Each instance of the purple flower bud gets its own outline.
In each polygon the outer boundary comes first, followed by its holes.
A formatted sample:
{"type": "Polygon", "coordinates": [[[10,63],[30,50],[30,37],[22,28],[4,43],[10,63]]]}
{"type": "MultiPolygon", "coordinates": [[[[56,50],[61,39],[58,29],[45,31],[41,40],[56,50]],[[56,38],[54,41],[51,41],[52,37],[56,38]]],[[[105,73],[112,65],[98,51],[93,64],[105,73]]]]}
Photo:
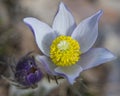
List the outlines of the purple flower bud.
{"type": "Polygon", "coordinates": [[[19,61],[16,66],[15,71],[15,78],[17,82],[24,86],[29,87],[34,85],[43,78],[43,74],[41,70],[40,69],[36,64],[35,60],[33,56],[29,56],[27,55],[25,56],[19,60],[19,61]]]}

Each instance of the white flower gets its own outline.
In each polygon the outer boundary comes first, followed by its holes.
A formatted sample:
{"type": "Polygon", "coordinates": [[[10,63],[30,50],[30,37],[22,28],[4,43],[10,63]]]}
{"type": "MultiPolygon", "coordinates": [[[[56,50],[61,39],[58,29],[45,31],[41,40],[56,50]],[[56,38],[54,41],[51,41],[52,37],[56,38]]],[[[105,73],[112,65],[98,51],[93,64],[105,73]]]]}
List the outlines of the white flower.
{"type": "Polygon", "coordinates": [[[90,68],[95,67],[101,64],[112,60],[116,58],[113,54],[106,49],[102,48],[91,48],[95,42],[97,38],[98,34],[98,22],[103,12],[101,10],[96,13],[90,17],[84,20],[77,26],[73,17],[71,14],[64,5],[65,4],[61,3],[60,4],[58,12],[55,17],[53,23],[52,28],[48,25],[42,22],[35,18],[31,17],[24,18],[24,22],[30,27],[34,35],[37,45],[44,55],[40,55],[36,57],[39,59],[39,60],[44,66],[48,74],[59,75],[60,75],[66,78],[69,82],[69,83],[73,84],[75,80],[79,75],[82,71],[90,68]]]}

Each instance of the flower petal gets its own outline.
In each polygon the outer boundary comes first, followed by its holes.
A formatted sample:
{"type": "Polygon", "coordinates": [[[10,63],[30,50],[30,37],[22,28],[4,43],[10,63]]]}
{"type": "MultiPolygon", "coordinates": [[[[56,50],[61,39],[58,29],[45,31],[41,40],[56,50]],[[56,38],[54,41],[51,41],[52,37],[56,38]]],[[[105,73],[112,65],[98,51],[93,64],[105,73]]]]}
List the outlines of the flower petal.
{"type": "Polygon", "coordinates": [[[84,70],[98,66],[103,63],[116,59],[116,58],[111,52],[106,49],[102,48],[94,48],[92,49],[91,49],[87,52],[85,54],[81,55],[81,58],[79,62],[78,63],[83,69],[84,70]]]}
{"type": "Polygon", "coordinates": [[[56,36],[52,29],[46,24],[42,22],[35,18],[29,17],[28,18],[24,18],[24,20],[25,24],[26,24],[30,27],[34,34],[36,42],[41,51],[46,55],[49,56],[49,52],[50,48],[49,50],[51,44],[53,40],[53,38],[54,40],[56,36]]]}
{"type": "Polygon", "coordinates": [[[28,75],[26,79],[27,79],[27,82],[31,85],[36,83],[36,78],[35,74],[32,73],[28,75]]]}
{"type": "Polygon", "coordinates": [[[103,12],[102,10],[98,11],[97,13],[86,19],[81,22],[74,31],[72,35],[73,38],[77,40],[80,44],[82,53],[83,53],[89,50],[95,42],[97,38],[98,34],[98,22],[103,12]]]}
{"type": "Polygon", "coordinates": [[[57,67],[55,70],[55,72],[59,73],[57,74],[62,74],[60,75],[66,78],[67,78],[67,79],[71,85],[72,84],[74,83],[76,78],[79,76],[80,72],[82,72],[82,69],[80,65],[72,65],[74,66],[64,67],[57,67]]]}
{"type": "Polygon", "coordinates": [[[36,82],[40,81],[43,77],[43,73],[39,70],[37,70],[36,72],[35,70],[36,82]]]}
{"type": "Polygon", "coordinates": [[[63,3],[60,3],[58,12],[55,17],[53,24],[53,29],[60,35],[71,35],[71,34],[76,26],[74,19],[72,15],[68,10],[63,3]]]}
{"type": "Polygon", "coordinates": [[[45,56],[38,55],[37,57],[36,55],[36,60],[40,62],[47,73],[51,75],[56,75],[56,72],[55,74],[54,70],[56,66],[51,62],[50,58],[49,58],[45,56]]]}

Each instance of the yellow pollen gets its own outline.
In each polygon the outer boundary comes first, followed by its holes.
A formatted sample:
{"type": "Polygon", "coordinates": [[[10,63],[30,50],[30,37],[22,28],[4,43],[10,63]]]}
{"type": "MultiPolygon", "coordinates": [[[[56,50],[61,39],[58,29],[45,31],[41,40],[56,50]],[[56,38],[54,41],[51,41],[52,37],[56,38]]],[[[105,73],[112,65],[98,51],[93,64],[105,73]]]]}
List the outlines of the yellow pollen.
{"type": "Polygon", "coordinates": [[[53,41],[50,47],[50,57],[53,63],[57,65],[58,66],[62,66],[62,67],[66,66],[70,66],[77,63],[77,62],[80,58],[81,53],[80,49],[80,45],[79,44],[76,40],[72,39],[72,37],[68,36],[63,36],[63,35],[58,37],[54,40],[53,41]]]}

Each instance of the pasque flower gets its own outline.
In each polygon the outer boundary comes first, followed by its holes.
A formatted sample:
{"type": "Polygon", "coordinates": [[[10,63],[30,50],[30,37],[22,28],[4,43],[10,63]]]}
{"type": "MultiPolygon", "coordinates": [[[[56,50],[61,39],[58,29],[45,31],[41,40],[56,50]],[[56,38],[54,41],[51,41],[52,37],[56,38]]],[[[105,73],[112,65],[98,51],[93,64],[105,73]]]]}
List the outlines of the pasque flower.
{"type": "Polygon", "coordinates": [[[95,67],[101,64],[112,60],[115,59],[115,56],[110,52],[106,49],[102,48],[92,48],[92,47],[96,40],[98,35],[98,22],[103,12],[100,9],[98,12],[84,20],[80,23],[81,24],[76,25],[75,21],[71,13],[70,12],[63,3],[60,3],[58,12],[57,13],[54,19],[53,23],[52,28],[48,25],[43,22],[38,20],[38,19],[31,17],[24,18],[24,22],[29,26],[33,33],[37,44],[43,55],[41,55],[37,56],[37,58],[44,66],[48,74],[59,75],[65,77],[69,82],[69,83],[73,84],[75,80],[83,70],[87,70],[87,69],[95,67]]]}

